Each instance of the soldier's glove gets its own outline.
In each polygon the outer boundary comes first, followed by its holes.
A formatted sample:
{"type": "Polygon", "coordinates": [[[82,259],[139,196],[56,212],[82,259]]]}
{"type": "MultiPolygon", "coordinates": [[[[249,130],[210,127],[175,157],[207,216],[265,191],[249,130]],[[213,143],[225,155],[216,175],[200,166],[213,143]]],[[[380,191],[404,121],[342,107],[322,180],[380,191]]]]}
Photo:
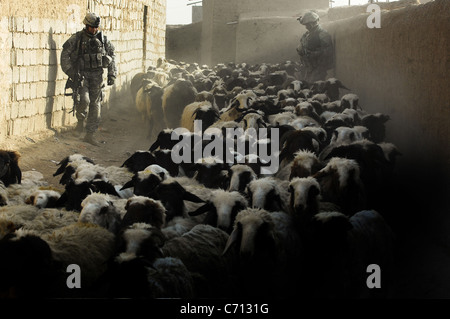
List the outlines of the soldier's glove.
{"type": "Polygon", "coordinates": [[[114,85],[115,81],[115,77],[111,75],[108,75],[107,84],[110,86],[114,85]]]}

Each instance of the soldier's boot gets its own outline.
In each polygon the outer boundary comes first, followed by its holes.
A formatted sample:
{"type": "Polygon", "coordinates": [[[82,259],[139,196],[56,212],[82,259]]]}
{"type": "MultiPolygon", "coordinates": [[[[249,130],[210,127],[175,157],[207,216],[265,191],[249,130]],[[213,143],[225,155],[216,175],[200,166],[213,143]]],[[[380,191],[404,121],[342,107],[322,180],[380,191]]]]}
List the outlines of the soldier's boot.
{"type": "Polygon", "coordinates": [[[83,137],[83,141],[95,146],[99,146],[99,143],[95,140],[94,135],[95,134],[91,132],[87,132],[84,138],[83,137]]]}
{"type": "Polygon", "coordinates": [[[76,137],[82,136],[80,135],[83,133],[84,127],[84,122],[82,121],[78,121],[73,133],[76,137]]]}

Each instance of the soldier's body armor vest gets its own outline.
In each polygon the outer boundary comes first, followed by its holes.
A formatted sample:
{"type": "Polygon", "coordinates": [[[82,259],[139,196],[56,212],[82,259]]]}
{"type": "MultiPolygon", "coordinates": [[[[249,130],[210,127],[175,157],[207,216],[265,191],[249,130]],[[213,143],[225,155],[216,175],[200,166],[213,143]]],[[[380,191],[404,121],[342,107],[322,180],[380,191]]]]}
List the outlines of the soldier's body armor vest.
{"type": "Polygon", "coordinates": [[[80,42],[80,49],[79,56],[80,70],[91,71],[107,67],[107,65],[103,65],[105,62],[104,56],[106,55],[106,51],[104,46],[102,42],[102,35],[100,32],[93,36],[89,36],[86,32],[82,32],[80,42]]]}
{"type": "MultiPolygon", "coordinates": [[[[317,51],[322,49],[321,44],[322,46],[322,41],[321,37],[325,31],[319,26],[311,31],[306,33],[301,39],[300,41],[302,48],[303,48],[309,51],[317,51]]],[[[329,69],[332,62],[332,58],[329,53],[327,49],[326,51],[322,51],[322,56],[318,57],[312,57],[304,56],[303,59],[306,64],[314,68],[316,68],[321,65],[323,67],[329,69]]]]}

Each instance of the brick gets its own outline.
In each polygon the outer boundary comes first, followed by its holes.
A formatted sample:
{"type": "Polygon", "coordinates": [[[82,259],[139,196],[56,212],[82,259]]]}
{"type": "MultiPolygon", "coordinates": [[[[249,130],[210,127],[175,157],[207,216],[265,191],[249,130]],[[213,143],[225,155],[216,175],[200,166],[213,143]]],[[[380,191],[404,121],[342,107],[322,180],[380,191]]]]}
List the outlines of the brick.
{"type": "Polygon", "coordinates": [[[53,49],[49,51],[49,65],[56,65],[58,62],[58,58],[56,50],[53,50],[53,49]]]}
{"type": "Polygon", "coordinates": [[[37,56],[36,54],[38,50],[30,50],[30,65],[34,66],[35,65],[37,64],[37,56]]]}
{"type": "Polygon", "coordinates": [[[35,82],[31,83],[30,84],[30,99],[36,99],[37,95],[37,83],[35,82]]]}
{"type": "Polygon", "coordinates": [[[34,47],[34,34],[30,33],[26,34],[24,34],[25,40],[26,43],[25,48],[29,49],[33,49],[34,47]]]}
{"type": "Polygon", "coordinates": [[[24,32],[24,18],[22,17],[16,17],[14,20],[15,25],[14,30],[15,31],[20,32],[24,32]]]}
{"type": "Polygon", "coordinates": [[[34,118],[34,129],[35,131],[39,131],[47,129],[47,117],[44,115],[36,115],[34,118]]]}
{"type": "Polygon", "coordinates": [[[59,66],[57,65],[50,65],[47,70],[48,70],[48,81],[56,81],[57,77],[57,74],[59,66]]]}
{"type": "Polygon", "coordinates": [[[48,34],[49,31],[52,26],[52,24],[50,20],[48,19],[42,19],[42,30],[43,32],[48,34]]]}
{"type": "Polygon", "coordinates": [[[50,50],[44,49],[42,52],[42,64],[45,65],[49,65],[50,63],[50,50]]]}
{"type": "Polygon", "coordinates": [[[23,99],[29,99],[30,97],[30,84],[28,83],[24,83],[23,86],[23,99]]]}
{"type": "Polygon", "coordinates": [[[12,16],[10,16],[8,20],[8,30],[11,32],[15,32],[16,30],[16,18],[12,16]]]}
{"type": "Polygon", "coordinates": [[[26,82],[31,82],[35,81],[34,76],[34,71],[33,66],[30,66],[25,68],[26,70],[26,82]]]}
{"type": "Polygon", "coordinates": [[[15,33],[14,33],[12,37],[13,39],[13,46],[16,48],[21,49],[25,49],[27,45],[26,42],[26,35],[25,33],[17,32],[15,33]]]}
{"type": "Polygon", "coordinates": [[[31,30],[29,21],[28,17],[24,17],[23,20],[23,25],[24,23],[23,30],[25,32],[30,32],[31,30]]]}
{"type": "Polygon", "coordinates": [[[21,112],[21,117],[25,117],[27,118],[32,117],[35,113],[34,104],[32,100],[26,100],[24,104],[24,106],[21,112]]]}
{"type": "Polygon", "coordinates": [[[57,80],[55,83],[55,95],[60,95],[64,94],[65,82],[66,81],[61,80],[57,80]]]}
{"type": "Polygon", "coordinates": [[[13,102],[9,105],[11,105],[10,112],[10,118],[13,119],[18,118],[19,116],[19,102],[13,102]]]}
{"type": "Polygon", "coordinates": [[[11,120],[10,130],[10,134],[13,136],[15,136],[20,135],[18,131],[19,129],[19,120],[17,119],[13,119],[15,120],[11,120]]]}
{"type": "Polygon", "coordinates": [[[35,62],[34,65],[39,66],[37,65],[42,65],[43,55],[43,50],[41,49],[36,49],[38,50],[34,50],[35,59],[34,62],[35,62]]]}
{"type": "Polygon", "coordinates": [[[23,100],[23,83],[19,83],[19,84],[14,85],[14,93],[15,99],[16,101],[20,101],[23,100]]]}
{"type": "Polygon", "coordinates": [[[53,33],[57,34],[62,33],[65,31],[65,20],[56,20],[58,21],[53,21],[53,33]]]}
{"type": "Polygon", "coordinates": [[[13,66],[12,69],[12,83],[15,84],[20,82],[20,68],[16,66],[13,66]]]}
{"type": "Polygon", "coordinates": [[[39,48],[41,49],[45,49],[47,45],[48,39],[48,37],[46,33],[39,33],[39,48]]]}
{"type": "Polygon", "coordinates": [[[30,31],[33,33],[37,33],[41,32],[41,27],[42,29],[41,23],[41,19],[39,18],[33,18],[30,22],[30,31]]]}
{"type": "MultiPolygon", "coordinates": [[[[38,97],[38,98],[34,100],[35,110],[36,110],[36,114],[41,115],[45,114],[46,106],[46,102],[45,98],[38,97]]],[[[39,83],[37,83],[37,87],[39,88],[39,83]]]]}
{"type": "Polygon", "coordinates": [[[40,33],[32,33],[33,39],[33,48],[36,49],[40,49],[40,33]]]}
{"type": "Polygon", "coordinates": [[[54,81],[51,81],[47,82],[47,88],[46,93],[47,91],[47,96],[53,96],[56,89],[56,83],[54,81]]]}
{"type": "Polygon", "coordinates": [[[19,81],[20,83],[24,83],[27,82],[27,68],[25,67],[20,67],[19,70],[19,81]]]}
{"type": "Polygon", "coordinates": [[[39,99],[40,99],[46,96],[46,87],[45,82],[37,82],[36,85],[36,98],[39,99]]]}
{"type": "Polygon", "coordinates": [[[23,64],[21,65],[26,66],[30,65],[30,51],[28,50],[23,50],[23,64]]]}

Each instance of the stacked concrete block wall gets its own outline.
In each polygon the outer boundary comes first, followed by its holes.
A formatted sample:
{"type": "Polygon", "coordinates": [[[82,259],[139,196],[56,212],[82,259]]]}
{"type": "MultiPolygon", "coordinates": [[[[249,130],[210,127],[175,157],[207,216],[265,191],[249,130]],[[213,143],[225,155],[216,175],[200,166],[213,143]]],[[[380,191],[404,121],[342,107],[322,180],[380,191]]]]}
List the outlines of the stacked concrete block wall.
{"type": "Polygon", "coordinates": [[[20,136],[50,130],[63,130],[76,122],[75,117],[70,113],[73,103],[71,97],[63,95],[67,77],[62,71],[60,65],[60,57],[63,43],[75,32],[84,28],[82,21],[85,14],[90,11],[96,12],[102,18],[101,29],[115,47],[118,73],[115,85],[105,89],[104,107],[110,107],[109,101],[127,92],[132,77],[138,72],[145,70],[151,65],[156,65],[157,58],[165,56],[165,16],[166,0],[64,0],[55,4],[51,0],[30,1],[23,2],[8,2],[0,4],[0,78],[0,142],[9,136],[20,136]],[[145,6],[147,14],[144,24],[144,10],[145,6]]]}

